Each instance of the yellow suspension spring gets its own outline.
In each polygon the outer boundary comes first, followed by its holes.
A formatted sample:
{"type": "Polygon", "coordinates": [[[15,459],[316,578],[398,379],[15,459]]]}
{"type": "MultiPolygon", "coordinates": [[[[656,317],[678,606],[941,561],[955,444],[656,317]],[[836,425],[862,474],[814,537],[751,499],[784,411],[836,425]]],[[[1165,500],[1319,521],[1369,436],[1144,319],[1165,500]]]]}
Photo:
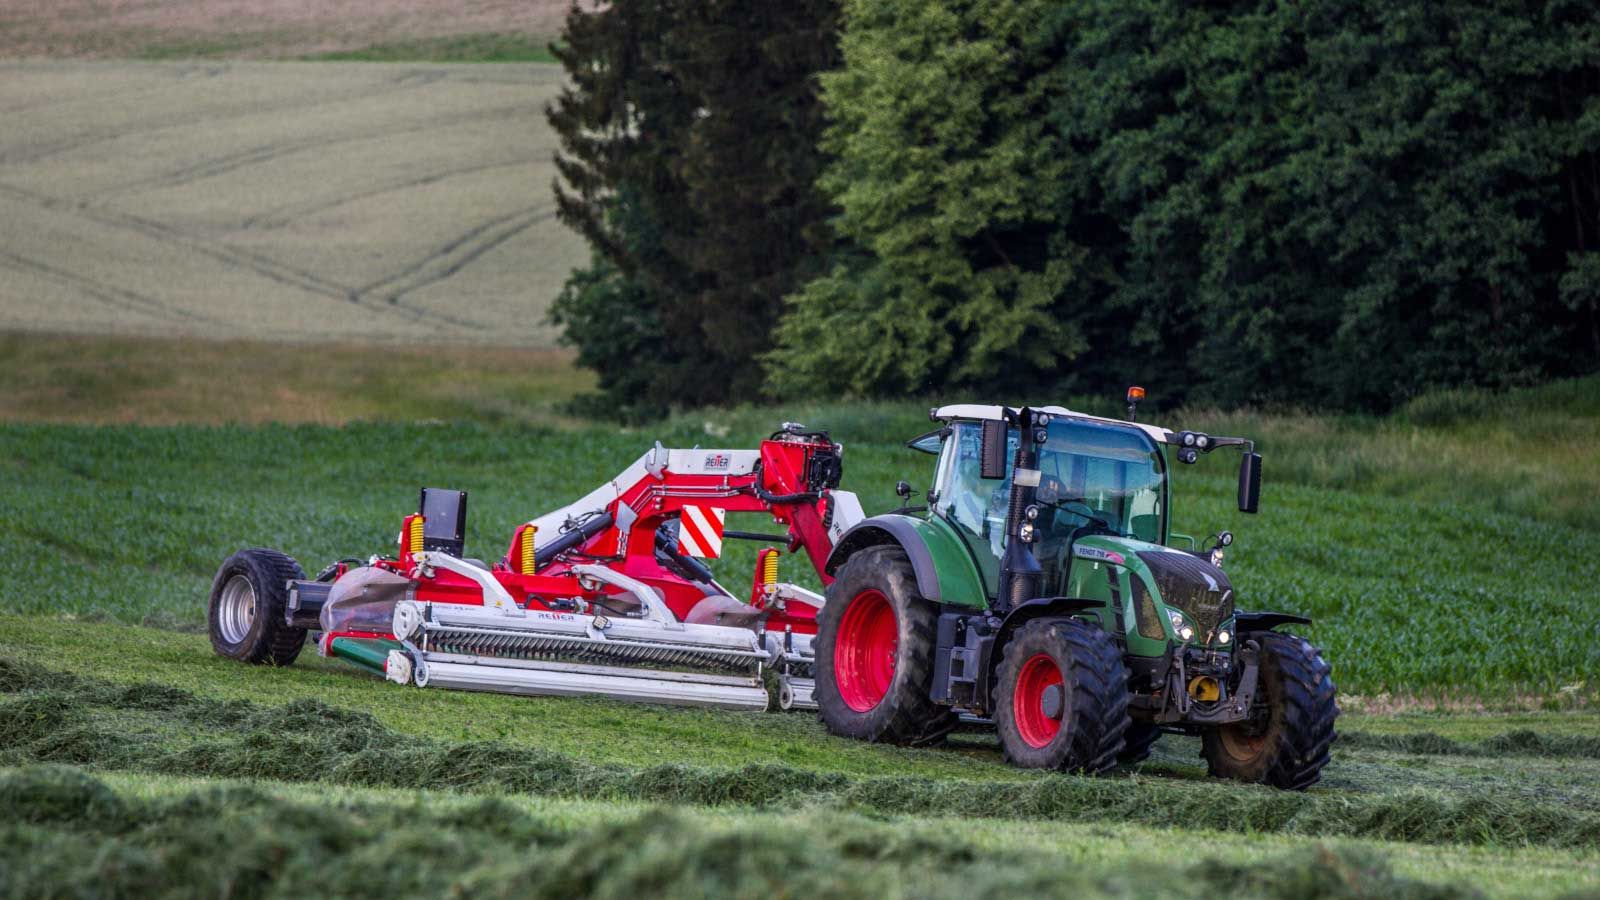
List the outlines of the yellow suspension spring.
{"type": "Polygon", "coordinates": [[[421,554],[424,549],[424,517],[417,515],[411,519],[409,532],[409,550],[412,555],[421,554]]]}
{"type": "Polygon", "coordinates": [[[530,524],[524,527],[522,534],[522,542],[520,550],[520,573],[525,574],[533,574],[536,569],[536,544],[535,539],[537,531],[537,526],[530,524]]]}
{"type": "Polygon", "coordinates": [[[778,577],[779,554],[774,551],[766,554],[763,562],[762,579],[764,586],[770,589],[777,585],[778,577]]]}

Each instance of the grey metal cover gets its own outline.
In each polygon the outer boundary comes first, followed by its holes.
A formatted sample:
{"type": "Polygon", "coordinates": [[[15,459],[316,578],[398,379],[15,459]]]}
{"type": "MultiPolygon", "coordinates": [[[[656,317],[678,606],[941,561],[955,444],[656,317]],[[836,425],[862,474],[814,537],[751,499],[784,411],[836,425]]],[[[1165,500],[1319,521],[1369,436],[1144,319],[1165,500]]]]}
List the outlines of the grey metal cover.
{"type": "Polygon", "coordinates": [[[320,615],[321,629],[326,632],[361,631],[382,634],[390,634],[395,605],[401,601],[413,598],[415,586],[410,579],[376,567],[364,566],[349,570],[333,584],[320,615]]]}

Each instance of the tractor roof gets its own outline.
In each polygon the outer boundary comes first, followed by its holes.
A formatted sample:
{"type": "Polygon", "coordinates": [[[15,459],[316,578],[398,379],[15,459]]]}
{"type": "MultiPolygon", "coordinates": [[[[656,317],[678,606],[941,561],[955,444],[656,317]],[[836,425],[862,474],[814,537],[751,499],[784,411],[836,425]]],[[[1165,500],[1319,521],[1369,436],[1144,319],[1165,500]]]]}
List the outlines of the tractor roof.
{"type": "MultiPolygon", "coordinates": [[[[1142,430],[1151,440],[1161,443],[1172,443],[1174,434],[1167,429],[1147,424],[1097,416],[1077,412],[1058,406],[1033,406],[1034,410],[1055,416],[1142,430]]],[[[1004,418],[1003,411],[1007,409],[1014,413],[1019,411],[1019,407],[1003,407],[996,405],[968,404],[951,404],[933,410],[933,418],[947,421],[955,419],[980,420],[1004,418]]]]}

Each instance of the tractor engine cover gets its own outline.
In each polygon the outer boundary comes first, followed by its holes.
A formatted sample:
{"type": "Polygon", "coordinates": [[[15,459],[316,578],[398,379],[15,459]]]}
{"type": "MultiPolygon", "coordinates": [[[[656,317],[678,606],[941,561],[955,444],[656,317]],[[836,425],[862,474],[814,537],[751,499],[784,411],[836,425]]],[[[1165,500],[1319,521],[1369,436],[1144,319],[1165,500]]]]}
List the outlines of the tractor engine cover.
{"type": "Polygon", "coordinates": [[[1149,569],[1161,599],[1167,606],[1180,610],[1194,623],[1200,634],[1208,638],[1221,623],[1234,614],[1234,596],[1231,582],[1221,569],[1190,553],[1170,551],[1139,551],[1137,556],[1149,569]]]}

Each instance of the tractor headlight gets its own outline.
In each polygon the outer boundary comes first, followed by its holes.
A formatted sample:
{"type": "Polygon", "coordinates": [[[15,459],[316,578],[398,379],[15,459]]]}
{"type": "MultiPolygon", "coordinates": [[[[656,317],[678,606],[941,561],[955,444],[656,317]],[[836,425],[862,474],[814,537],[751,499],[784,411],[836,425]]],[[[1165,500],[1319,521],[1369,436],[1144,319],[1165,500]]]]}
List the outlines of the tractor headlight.
{"type": "Polygon", "coordinates": [[[1232,636],[1228,630],[1221,630],[1217,636],[1217,642],[1221,645],[1226,645],[1230,643],[1232,639],[1232,636]]]}
{"type": "Polygon", "coordinates": [[[1187,642],[1194,640],[1195,631],[1185,620],[1182,614],[1176,611],[1169,610],[1169,618],[1175,633],[1180,640],[1187,642]]]}

